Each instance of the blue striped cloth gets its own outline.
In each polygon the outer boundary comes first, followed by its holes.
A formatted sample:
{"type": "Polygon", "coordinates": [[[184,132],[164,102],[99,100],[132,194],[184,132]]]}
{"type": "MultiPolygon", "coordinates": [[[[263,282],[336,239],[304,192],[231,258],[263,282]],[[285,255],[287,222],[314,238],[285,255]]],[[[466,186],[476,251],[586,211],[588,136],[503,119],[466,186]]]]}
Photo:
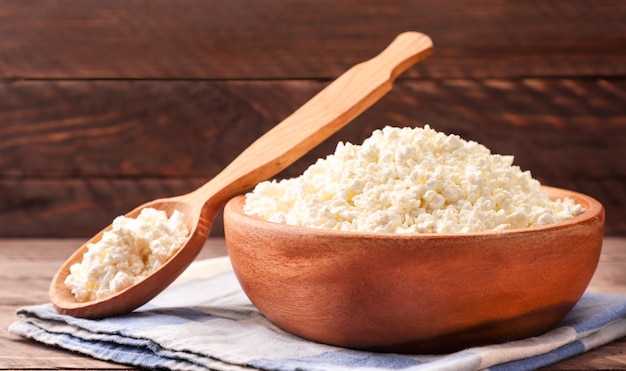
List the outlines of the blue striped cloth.
{"type": "Polygon", "coordinates": [[[227,258],[218,258],[193,263],[180,279],[146,305],[127,315],[99,320],[89,320],[60,315],[48,304],[21,308],[17,311],[19,319],[9,327],[10,332],[48,344],[85,354],[98,359],[142,367],[178,370],[228,370],[251,369],[274,370],[462,370],[492,369],[497,370],[527,370],[539,368],[626,336],[626,296],[587,292],[567,317],[554,329],[538,337],[502,344],[473,348],[446,355],[406,355],[373,353],[351,350],[310,342],[284,332],[266,320],[249,301],[240,288],[227,258]]]}

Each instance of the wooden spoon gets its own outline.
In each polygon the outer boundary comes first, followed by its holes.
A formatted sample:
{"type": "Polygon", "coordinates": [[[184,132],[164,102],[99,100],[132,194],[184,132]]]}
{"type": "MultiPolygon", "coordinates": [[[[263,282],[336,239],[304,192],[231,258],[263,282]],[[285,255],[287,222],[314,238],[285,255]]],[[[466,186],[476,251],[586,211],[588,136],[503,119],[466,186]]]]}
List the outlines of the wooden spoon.
{"type": "Polygon", "coordinates": [[[388,47],[375,57],[352,67],[287,118],[253,143],[219,174],[195,191],[181,196],[156,200],[142,205],[125,215],[135,219],[142,209],[148,207],[166,211],[170,215],[176,209],[183,213],[190,234],[184,245],[161,267],[143,280],[107,298],[86,302],[78,302],[64,283],[72,265],[81,261],[88,244],[99,241],[105,231],[110,230],[110,225],[88,241],[67,260],[53,278],[49,291],[51,301],[58,312],[78,317],[99,318],[127,313],[149,301],[178,277],[195,258],[205,243],[216,215],[230,198],[249,189],[258,183],[275,175],[344,126],[374,103],[390,90],[396,77],[414,64],[432,53],[432,42],[428,36],[415,32],[407,32],[399,35],[388,47]]]}

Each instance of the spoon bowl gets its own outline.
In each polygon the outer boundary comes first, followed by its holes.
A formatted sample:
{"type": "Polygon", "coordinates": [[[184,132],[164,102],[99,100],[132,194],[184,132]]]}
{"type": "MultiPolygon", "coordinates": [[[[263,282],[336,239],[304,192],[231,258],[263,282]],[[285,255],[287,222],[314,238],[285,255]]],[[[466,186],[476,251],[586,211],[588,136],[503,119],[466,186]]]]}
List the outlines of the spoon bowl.
{"type": "Polygon", "coordinates": [[[173,282],[189,265],[184,262],[193,261],[202,248],[211,227],[210,221],[199,218],[197,214],[198,210],[191,204],[174,198],[151,201],[142,205],[124,215],[130,218],[136,218],[144,208],[153,208],[166,211],[168,218],[175,209],[183,214],[186,227],[191,231],[184,243],[184,247],[177,250],[167,263],[150,275],[150,280],[145,279],[111,297],[85,302],[79,302],[65,285],[65,280],[70,273],[69,267],[82,261],[83,255],[87,250],[89,244],[99,241],[104,233],[110,230],[112,226],[107,227],[94,236],[68,258],[61,269],[56,274],[50,289],[50,296],[56,309],[61,313],[86,318],[97,318],[127,313],[144,304],[159,293],[162,289],[173,282]],[[183,264],[170,264],[173,260],[183,264]],[[159,285],[153,283],[158,281],[159,285]]]}
{"type": "Polygon", "coordinates": [[[432,42],[428,36],[417,32],[406,32],[397,36],[388,47],[375,57],[352,67],[279,124],[258,139],[221,172],[207,183],[189,194],[150,202],[140,206],[127,214],[126,217],[136,217],[143,208],[149,207],[165,210],[169,216],[176,208],[183,213],[190,233],[182,247],[161,267],[141,281],[105,299],[78,303],[64,282],[73,263],[80,262],[90,243],[100,240],[103,233],[112,227],[107,227],[78,249],[61,267],[51,282],[49,292],[52,303],[58,312],[78,317],[99,318],[126,313],[144,304],[169,285],[195,258],[205,242],[217,213],[229,199],[280,172],[341,128],[377,101],[390,90],[396,77],[414,64],[430,55],[432,51],[432,42]]]}

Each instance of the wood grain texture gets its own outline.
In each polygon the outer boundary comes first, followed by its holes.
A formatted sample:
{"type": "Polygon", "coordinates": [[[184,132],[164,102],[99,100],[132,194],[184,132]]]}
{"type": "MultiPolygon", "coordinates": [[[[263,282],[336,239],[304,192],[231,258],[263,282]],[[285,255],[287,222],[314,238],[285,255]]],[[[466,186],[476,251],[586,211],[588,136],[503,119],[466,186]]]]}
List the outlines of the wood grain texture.
{"type": "MultiPolygon", "coordinates": [[[[495,152],[515,155],[517,163],[546,184],[576,190],[596,197],[607,207],[607,233],[626,236],[626,97],[626,2],[615,0],[569,0],[513,2],[497,0],[432,2],[424,0],[359,1],[259,0],[143,0],[86,2],[77,0],[5,0],[0,6],[0,236],[91,236],[114,217],[152,199],[186,193],[213,177],[247,145],[274,126],[354,63],[373,57],[399,33],[411,29],[427,33],[435,43],[435,54],[408,71],[389,94],[352,123],[281,174],[294,177],[316,159],[332,152],[339,139],[359,143],[379,126],[431,124],[434,128],[485,144],[495,152]]],[[[213,229],[221,234],[219,221],[213,229]]]]}
{"type": "Polygon", "coordinates": [[[626,24],[624,18],[626,3],[618,0],[534,1],[521,2],[494,0],[467,2],[460,0],[431,1],[425,0],[356,1],[306,0],[245,0],[229,1],[207,0],[105,0],[96,2],[75,0],[4,0],[0,6],[0,77],[11,79],[118,79],[250,79],[333,78],[350,66],[375,54],[397,34],[410,30],[428,33],[433,39],[438,50],[432,60],[412,70],[410,75],[443,78],[503,78],[525,76],[623,76],[626,72],[626,24]]]}
{"type": "MultiPolygon", "coordinates": [[[[0,86],[0,113],[0,174],[13,177],[94,176],[210,177],[214,175],[238,153],[324,87],[325,81],[268,81],[264,82],[180,81],[173,82],[139,81],[40,81],[36,82],[16,82],[0,86]]],[[[548,166],[551,172],[595,177],[613,175],[617,178],[626,176],[626,163],[617,160],[626,156],[626,79],[413,80],[401,79],[387,96],[303,161],[309,163],[319,156],[333,151],[337,140],[362,141],[373,129],[387,125],[412,125],[429,123],[435,128],[481,142],[497,152],[516,154],[523,162],[524,167],[532,169],[548,166]],[[545,163],[543,156],[550,156],[551,163],[545,163]]]]}
{"type": "MultiPolygon", "coordinates": [[[[173,196],[191,191],[215,175],[251,142],[276,124],[325,86],[326,81],[16,81],[0,86],[0,119],[0,236],[37,236],[88,237],[108,224],[112,219],[151,199],[173,196]]],[[[279,175],[296,176],[318,158],[333,152],[337,141],[344,140],[359,143],[375,129],[388,124],[402,126],[430,123],[435,129],[480,142],[498,153],[515,155],[516,163],[546,184],[581,191],[599,199],[607,209],[607,234],[626,234],[626,100],[626,80],[622,79],[529,79],[442,80],[400,79],[389,94],[349,125],[279,175]]],[[[217,221],[214,233],[221,235],[221,223],[217,221]]]]}

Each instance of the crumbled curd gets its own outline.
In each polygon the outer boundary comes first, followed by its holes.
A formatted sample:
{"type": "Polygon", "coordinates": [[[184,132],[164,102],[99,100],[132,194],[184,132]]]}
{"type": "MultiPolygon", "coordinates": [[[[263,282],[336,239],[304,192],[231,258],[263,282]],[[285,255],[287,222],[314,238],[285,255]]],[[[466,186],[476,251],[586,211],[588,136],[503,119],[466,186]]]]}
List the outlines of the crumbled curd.
{"type": "Polygon", "coordinates": [[[553,223],[571,218],[583,212],[583,207],[568,199],[552,201],[542,190],[539,181],[532,178],[530,172],[513,165],[513,156],[492,154],[488,148],[476,142],[438,132],[427,125],[423,128],[403,128],[387,127],[376,131],[360,145],[339,142],[335,153],[319,160],[298,177],[279,181],[273,180],[260,183],[246,197],[244,212],[273,222],[316,228],[346,231],[404,233],[458,233],[519,228],[553,223]]]}
{"type": "Polygon", "coordinates": [[[144,208],[136,219],[120,216],[114,219],[111,230],[104,232],[101,239],[97,242],[89,244],[81,262],[71,266],[70,273],[66,279],[65,283],[77,300],[83,302],[105,298],[138,282],[164,264],[183,244],[189,233],[184,223],[183,214],[175,210],[169,218],[164,211],[151,208],[144,208]]]}

